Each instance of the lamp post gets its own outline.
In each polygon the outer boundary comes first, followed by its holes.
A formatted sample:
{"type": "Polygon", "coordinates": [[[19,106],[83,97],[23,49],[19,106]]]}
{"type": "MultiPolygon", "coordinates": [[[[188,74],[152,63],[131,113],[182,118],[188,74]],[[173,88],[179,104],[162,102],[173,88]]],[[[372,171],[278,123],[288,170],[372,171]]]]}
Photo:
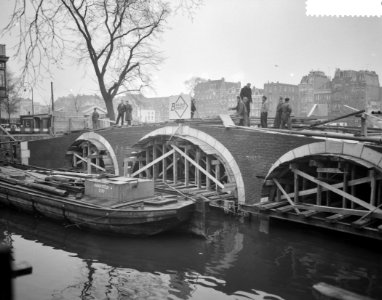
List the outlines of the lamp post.
{"type": "MultiPolygon", "coordinates": [[[[33,87],[29,85],[29,86],[31,90],[31,97],[32,111],[32,115],[34,115],[34,94],[33,87]]],[[[26,91],[26,89],[23,90],[26,91]]]]}

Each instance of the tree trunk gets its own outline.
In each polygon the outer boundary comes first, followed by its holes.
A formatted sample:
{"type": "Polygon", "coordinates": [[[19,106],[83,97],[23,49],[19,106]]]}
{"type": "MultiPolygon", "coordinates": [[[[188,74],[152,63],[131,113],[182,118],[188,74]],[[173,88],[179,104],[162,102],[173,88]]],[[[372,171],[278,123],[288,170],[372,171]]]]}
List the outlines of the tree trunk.
{"type": "Polygon", "coordinates": [[[106,107],[108,116],[110,119],[111,120],[115,120],[115,114],[113,106],[113,98],[112,98],[109,96],[104,96],[104,100],[106,107]]]}

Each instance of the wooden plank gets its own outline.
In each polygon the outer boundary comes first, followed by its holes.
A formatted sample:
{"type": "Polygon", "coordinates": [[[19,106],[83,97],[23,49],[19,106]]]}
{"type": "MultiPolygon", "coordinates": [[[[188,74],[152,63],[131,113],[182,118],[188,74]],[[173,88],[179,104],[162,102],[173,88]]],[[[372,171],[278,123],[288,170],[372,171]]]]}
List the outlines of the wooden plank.
{"type": "Polygon", "coordinates": [[[308,218],[320,212],[313,210],[307,210],[302,212],[301,211],[300,215],[305,218],[308,218]]]}
{"type": "MultiPolygon", "coordinates": [[[[309,210],[314,210],[323,212],[327,212],[335,214],[353,215],[358,216],[365,216],[365,214],[369,212],[365,210],[349,209],[338,207],[319,206],[311,204],[297,204],[299,205],[295,205],[300,209],[309,210]]],[[[381,219],[382,219],[382,213],[370,212],[370,216],[374,218],[381,219]]]]}
{"type": "MultiPolygon", "coordinates": [[[[162,181],[166,182],[167,178],[167,158],[165,157],[166,158],[162,158],[162,181]]],[[[162,155],[167,152],[167,148],[165,144],[163,144],[162,147],[162,155]]],[[[160,175],[161,174],[157,175],[160,176],[160,175]]]]}
{"type": "Polygon", "coordinates": [[[372,168],[372,170],[369,170],[370,184],[370,204],[374,206],[375,206],[376,190],[376,183],[375,172],[372,168]]]}
{"type": "MultiPolygon", "coordinates": [[[[186,188],[189,184],[189,177],[190,173],[189,168],[189,163],[186,158],[184,158],[184,162],[185,168],[184,167],[185,183],[186,188]]],[[[189,149],[189,148],[190,147],[186,146],[184,151],[186,155],[190,155],[188,153],[189,149]]]]}
{"type": "MultiPolygon", "coordinates": [[[[211,173],[211,159],[209,155],[207,155],[206,158],[206,172],[211,173]]],[[[211,181],[209,177],[207,175],[206,178],[206,188],[209,189],[211,188],[211,181]]]]}
{"type": "Polygon", "coordinates": [[[186,159],[198,169],[208,177],[218,186],[221,188],[224,188],[224,186],[221,182],[217,180],[210,174],[204,169],[198,165],[195,161],[188,156],[184,155],[186,154],[174,145],[171,145],[178,153],[185,157],[186,157],[186,159]]]}
{"type": "Polygon", "coordinates": [[[264,203],[266,204],[260,203],[259,208],[261,210],[267,210],[279,207],[284,206],[288,204],[288,201],[286,200],[278,202],[264,203]]]}
{"type": "Polygon", "coordinates": [[[146,170],[155,164],[167,157],[174,153],[175,151],[173,149],[168,152],[157,158],[148,164],[147,164],[143,167],[138,170],[131,175],[133,177],[146,170]]]}
{"type": "Polygon", "coordinates": [[[382,213],[382,210],[368,203],[356,197],[336,188],[309,175],[297,169],[293,168],[292,167],[292,171],[295,172],[301,176],[306,178],[311,181],[316,183],[325,188],[328,190],[347,198],[349,200],[369,210],[374,210],[379,213],[382,213]]]}
{"type": "Polygon", "coordinates": [[[328,284],[323,282],[321,282],[314,285],[313,286],[314,294],[317,293],[319,294],[318,297],[314,297],[317,299],[324,300],[372,300],[374,299],[368,297],[357,294],[341,288],[334,286],[328,284]]]}
{"type": "Polygon", "coordinates": [[[367,226],[371,224],[375,221],[375,219],[367,217],[368,218],[365,218],[361,217],[361,218],[351,223],[351,226],[355,228],[361,228],[367,226]]]}
{"type": "MultiPolygon", "coordinates": [[[[288,195],[281,185],[277,180],[278,179],[273,179],[278,188],[283,193],[290,205],[295,206],[295,204],[288,195]]],[[[301,213],[300,212],[299,209],[295,207],[294,209],[297,214],[301,213]]]]}
{"type": "Polygon", "coordinates": [[[334,214],[330,216],[326,217],[326,220],[332,223],[334,223],[344,219],[345,218],[349,216],[350,215],[343,214],[337,213],[339,214],[334,214]]]}
{"type": "Polygon", "coordinates": [[[292,205],[285,205],[287,206],[280,207],[273,209],[277,212],[282,213],[286,213],[292,210],[294,210],[294,206],[292,205]]]}
{"type": "Polygon", "coordinates": [[[345,173],[341,170],[337,168],[317,168],[317,173],[329,173],[338,174],[342,174],[345,173]]]}

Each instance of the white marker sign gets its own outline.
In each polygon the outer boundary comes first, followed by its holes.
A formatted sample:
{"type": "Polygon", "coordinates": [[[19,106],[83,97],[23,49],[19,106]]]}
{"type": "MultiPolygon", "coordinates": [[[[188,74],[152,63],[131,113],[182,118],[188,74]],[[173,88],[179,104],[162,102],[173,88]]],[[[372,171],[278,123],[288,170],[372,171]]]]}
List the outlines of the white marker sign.
{"type": "Polygon", "coordinates": [[[191,98],[189,95],[181,94],[183,95],[174,96],[170,97],[169,102],[169,118],[170,120],[183,119],[190,119],[191,115],[191,98]]]}

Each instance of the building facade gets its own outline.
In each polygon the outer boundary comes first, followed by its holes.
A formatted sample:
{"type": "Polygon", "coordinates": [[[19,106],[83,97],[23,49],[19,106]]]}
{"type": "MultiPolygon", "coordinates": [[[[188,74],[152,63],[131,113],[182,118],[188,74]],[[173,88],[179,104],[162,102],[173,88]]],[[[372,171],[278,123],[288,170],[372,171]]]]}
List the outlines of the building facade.
{"type": "Polygon", "coordinates": [[[299,98],[299,90],[297,85],[281,83],[277,82],[273,82],[269,83],[265,83],[263,93],[267,98],[269,102],[269,110],[268,117],[274,117],[276,113],[276,108],[280,97],[286,98],[290,98],[290,103],[292,107],[292,115],[295,116],[297,111],[299,98]]]}
{"type": "Polygon", "coordinates": [[[354,110],[348,108],[345,106],[360,110],[365,109],[366,111],[381,110],[381,104],[380,87],[378,75],[373,71],[360,71],[336,69],[332,82],[332,90],[331,103],[329,113],[330,117],[336,117],[350,113],[354,110]]]}
{"type": "Polygon", "coordinates": [[[229,114],[233,112],[228,109],[236,106],[237,102],[236,97],[240,94],[241,84],[240,82],[226,82],[224,78],[218,80],[209,80],[205,82],[198,83],[195,87],[194,94],[196,108],[195,117],[200,118],[216,117],[220,114],[229,114]]]}
{"type": "Polygon", "coordinates": [[[323,106],[330,104],[330,93],[331,95],[330,79],[324,72],[320,71],[312,71],[307,75],[303,76],[299,85],[298,84],[299,95],[299,99],[296,114],[297,116],[306,117],[309,113],[315,104],[320,104],[323,106]]]}
{"type": "Polygon", "coordinates": [[[260,117],[260,113],[262,101],[262,98],[264,94],[264,90],[263,89],[259,89],[255,87],[253,87],[252,90],[252,102],[250,116],[253,117],[260,117]]]}

